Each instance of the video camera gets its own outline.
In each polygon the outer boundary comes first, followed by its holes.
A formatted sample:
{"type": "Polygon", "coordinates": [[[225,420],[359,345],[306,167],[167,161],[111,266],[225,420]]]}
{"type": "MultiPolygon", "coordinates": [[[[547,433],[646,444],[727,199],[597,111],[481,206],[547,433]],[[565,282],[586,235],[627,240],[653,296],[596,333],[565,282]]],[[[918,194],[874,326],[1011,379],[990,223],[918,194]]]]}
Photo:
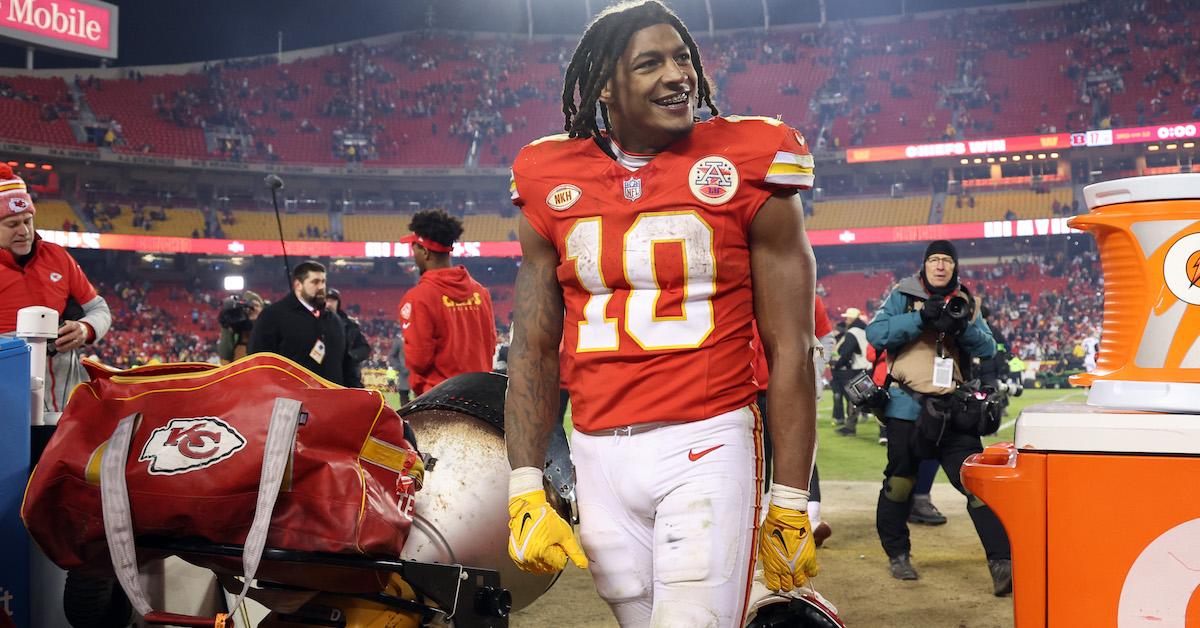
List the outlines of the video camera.
{"type": "Polygon", "coordinates": [[[218,322],[221,327],[237,332],[245,333],[251,330],[253,325],[250,315],[254,305],[241,294],[236,294],[228,297],[223,301],[219,313],[218,322]]]}
{"type": "Polygon", "coordinates": [[[868,372],[863,371],[846,383],[844,390],[848,400],[860,411],[874,415],[879,419],[883,418],[890,396],[888,390],[877,385],[873,380],[868,372]]]}

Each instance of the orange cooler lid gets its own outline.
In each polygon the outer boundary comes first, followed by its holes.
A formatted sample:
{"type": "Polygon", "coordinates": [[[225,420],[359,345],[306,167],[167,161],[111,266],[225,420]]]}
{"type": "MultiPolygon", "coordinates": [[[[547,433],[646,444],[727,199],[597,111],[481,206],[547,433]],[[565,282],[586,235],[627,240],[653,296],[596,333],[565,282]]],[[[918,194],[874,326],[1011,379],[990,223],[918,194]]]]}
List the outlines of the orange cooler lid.
{"type": "Polygon", "coordinates": [[[1126,178],[1092,184],[1084,188],[1085,201],[1089,209],[1107,205],[1135,202],[1189,199],[1200,199],[1200,173],[1184,173],[1126,178]]]}
{"type": "Polygon", "coordinates": [[[1017,421],[1014,441],[1020,451],[1041,452],[1136,454],[1166,454],[1182,456],[1200,456],[1200,414],[1171,414],[1095,407],[1079,403],[1050,403],[1030,406],[1023,410],[1017,421]]]}

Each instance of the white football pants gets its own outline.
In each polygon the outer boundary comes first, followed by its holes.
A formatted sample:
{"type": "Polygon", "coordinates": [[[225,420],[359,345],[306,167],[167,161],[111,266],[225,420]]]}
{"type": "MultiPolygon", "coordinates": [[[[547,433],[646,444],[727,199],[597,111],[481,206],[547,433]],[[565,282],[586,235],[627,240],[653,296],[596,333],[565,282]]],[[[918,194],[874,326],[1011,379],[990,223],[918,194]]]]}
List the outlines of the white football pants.
{"type": "Polygon", "coordinates": [[[762,481],[762,422],[756,407],[750,406],[704,420],[682,423],[663,423],[588,434],[577,431],[572,434],[572,456],[577,476],[576,486],[582,545],[589,558],[591,572],[599,595],[610,605],[621,627],[686,628],[725,628],[742,625],[753,574],[761,497],[758,488],[762,481]]]}

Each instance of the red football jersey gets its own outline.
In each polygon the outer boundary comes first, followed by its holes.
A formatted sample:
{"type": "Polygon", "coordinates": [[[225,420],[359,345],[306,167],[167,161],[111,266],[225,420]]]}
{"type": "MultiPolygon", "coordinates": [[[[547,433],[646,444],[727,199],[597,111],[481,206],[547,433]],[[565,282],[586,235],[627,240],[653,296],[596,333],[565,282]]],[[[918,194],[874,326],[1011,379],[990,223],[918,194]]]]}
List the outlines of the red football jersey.
{"type": "Polygon", "coordinates": [[[593,431],[651,422],[699,420],[751,404],[756,393],[751,364],[753,307],[750,268],[749,227],[760,206],[778,189],[812,187],[813,160],[801,134],[781,122],[764,118],[728,117],[697,123],[693,131],[650,159],[620,154],[613,160],[593,138],[546,137],[525,147],[514,162],[512,196],[535,230],[556,247],[560,261],[557,271],[565,301],[564,346],[572,357],[569,381],[573,420],[578,430],[593,431]]]}

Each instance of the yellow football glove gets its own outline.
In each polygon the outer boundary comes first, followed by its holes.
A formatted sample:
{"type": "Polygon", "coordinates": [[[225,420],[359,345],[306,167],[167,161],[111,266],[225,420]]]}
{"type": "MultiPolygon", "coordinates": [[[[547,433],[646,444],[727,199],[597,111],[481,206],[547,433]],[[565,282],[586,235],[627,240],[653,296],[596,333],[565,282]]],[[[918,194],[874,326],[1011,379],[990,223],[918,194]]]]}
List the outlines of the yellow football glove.
{"type": "Polygon", "coordinates": [[[758,559],[762,567],[765,583],[771,591],[784,592],[804,586],[809,578],[817,575],[819,570],[816,559],[809,518],[806,512],[778,506],[772,503],[769,507],[766,518],[761,527],[758,549],[758,559]]]}
{"type": "Polygon", "coordinates": [[[510,535],[508,550],[509,556],[520,569],[537,574],[547,574],[559,572],[565,567],[568,557],[579,568],[586,569],[588,565],[587,557],[575,539],[571,525],[560,516],[548,503],[542,489],[523,493],[512,497],[508,506],[510,535]]]}

